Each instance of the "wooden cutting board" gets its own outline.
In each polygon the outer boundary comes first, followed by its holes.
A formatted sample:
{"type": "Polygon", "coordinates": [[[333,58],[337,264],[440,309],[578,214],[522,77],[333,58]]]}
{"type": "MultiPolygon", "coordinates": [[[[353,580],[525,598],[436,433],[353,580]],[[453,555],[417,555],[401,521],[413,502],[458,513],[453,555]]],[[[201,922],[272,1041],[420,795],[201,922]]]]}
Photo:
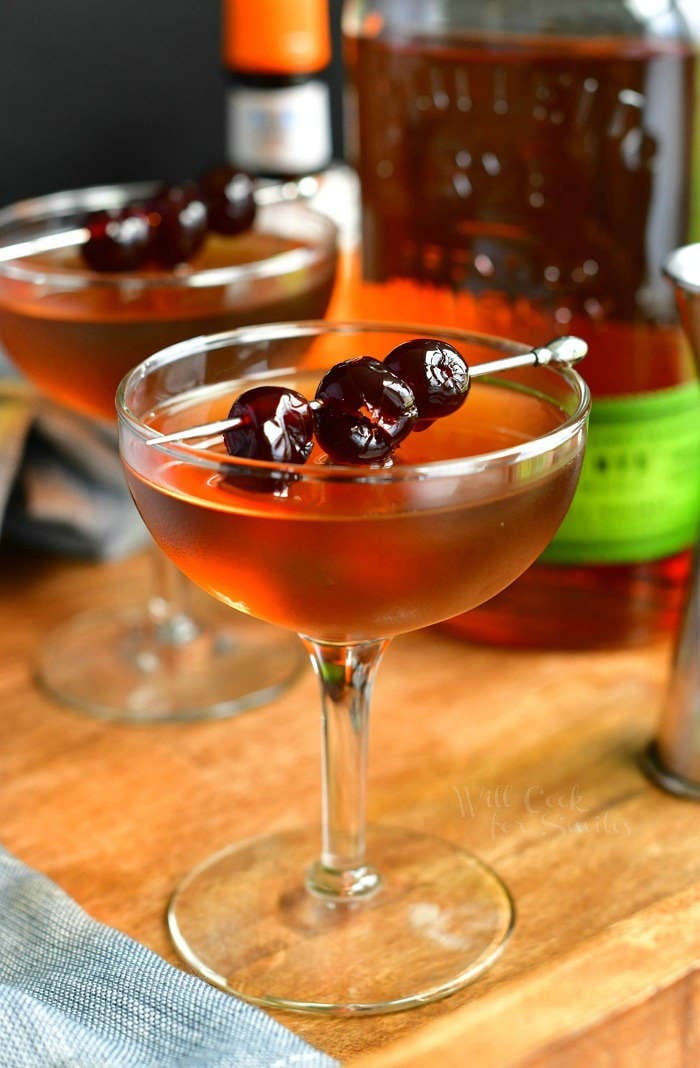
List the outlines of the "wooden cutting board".
{"type": "MultiPolygon", "coordinates": [[[[370,819],[432,831],[479,854],[501,873],[514,895],[518,915],[514,934],[495,967],[466,990],[436,1005],[391,1016],[344,1020],[281,1015],[285,1024],[347,1064],[375,1068],[478,1065],[482,1068],[632,1068],[654,1061],[666,1068],[692,1068],[700,1062],[700,806],[663,795],[639,773],[638,756],[653,733],[668,671],[669,645],[590,653],[519,652],[469,646],[432,630],[398,639],[389,651],[377,682],[370,757],[370,819]]],[[[223,722],[145,727],[101,723],[52,704],[31,682],[32,653],[56,624],[79,609],[138,599],[148,585],[145,557],[102,566],[62,562],[0,549],[0,841],[19,857],[53,878],[94,917],[123,930],[177,964],[164,924],[165,903],[178,878],[207,854],[237,839],[318,818],[319,748],[316,682],[309,672],[283,697],[266,708],[223,722]]]]}

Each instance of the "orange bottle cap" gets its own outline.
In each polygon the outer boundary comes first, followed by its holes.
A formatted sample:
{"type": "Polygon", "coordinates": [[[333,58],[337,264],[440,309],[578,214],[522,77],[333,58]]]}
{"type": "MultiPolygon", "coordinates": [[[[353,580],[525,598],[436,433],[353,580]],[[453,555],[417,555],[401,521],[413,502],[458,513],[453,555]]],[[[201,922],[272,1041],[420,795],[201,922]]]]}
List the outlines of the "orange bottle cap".
{"type": "Polygon", "coordinates": [[[289,74],[300,74],[318,71],[328,66],[331,56],[328,0],[223,0],[223,60],[229,69],[250,73],[289,74]]]}

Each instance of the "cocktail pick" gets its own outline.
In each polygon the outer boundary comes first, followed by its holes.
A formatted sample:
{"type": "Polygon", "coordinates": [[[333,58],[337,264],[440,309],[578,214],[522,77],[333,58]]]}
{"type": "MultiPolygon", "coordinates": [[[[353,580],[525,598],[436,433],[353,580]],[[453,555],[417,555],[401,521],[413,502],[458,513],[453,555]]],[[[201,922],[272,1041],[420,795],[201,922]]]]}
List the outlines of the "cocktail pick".
{"type": "MultiPolygon", "coordinates": [[[[545,346],[537,347],[523,353],[511,355],[471,366],[469,372],[472,379],[516,369],[547,365],[572,366],[584,358],[588,350],[586,342],[576,336],[562,336],[552,340],[545,346]]],[[[148,439],[147,444],[152,445],[198,441],[198,448],[205,448],[216,442],[223,433],[241,426],[245,420],[238,418],[230,418],[183,429],[148,439]]],[[[309,406],[313,409],[320,407],[320,402],[311,401],[309,406]]]]}
{"type": "Polygon", "coordinates": [[[87,227],[77,227],[69,230],[58,231],[12,244],[0,247],[0,263],[8,262],[30,256],[84,244],[89,239],[89,231],[87,227]]]}

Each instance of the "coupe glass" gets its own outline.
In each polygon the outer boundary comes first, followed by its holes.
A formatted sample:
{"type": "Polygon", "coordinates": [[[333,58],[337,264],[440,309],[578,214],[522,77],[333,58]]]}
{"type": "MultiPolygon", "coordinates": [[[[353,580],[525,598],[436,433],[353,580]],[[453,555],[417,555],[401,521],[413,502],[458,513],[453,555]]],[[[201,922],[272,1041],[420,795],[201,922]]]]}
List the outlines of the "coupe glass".
{"type": "MultiPolygon", "coordinates": [[[[254,327],[181,343],[154,355],[126,376],[118,391],[121,454],[132,494],[153,537],[178,566],[203,588],[229,604],[300,634],[319,680],[322,699],[322,824],[239,843],[203,862],[178,888],[169,908],[169,925],[179,952],[196,971],[216,985],[262,1006],[312,1012],[367,1013],[396,1011],[443,997],[472,980],[497,957],[511,929],[514,914],[508,891],[491,868],[449,842],[403,829],[364,825],[369,703],[375,672],[390,639],[468,609],[504,588],[538,556],[563,518],[577,482],[586,431],[589,392],[573,370],[543,366],[476,378],[463,408],[402,442],[399,462],[386,466],[334,466],[311,458],[305,466],[228,458],[220,442],[158,444],[158,436],[225,417],[233,397],[252,384],[288,384],[311,398],[323,370],[352,355],[382,357],[407,338],[436,334],[427,327],[313,322],[254,327]]],[[[526,351],[521,344],[467,333],[439,331],[472,365],[526,351]]]]}
{"type": "MultiPolygon", "coordinates": [[[[0,339],[12,360],[45,395],[82,414],[115,424],[114,395],[123,375],[153,351],[190,336],[268,320],[324,315],[331,294],[336,266],[336,230],[331,222],[298,201],[261,206],[253,229],[233,239],[211,235],[192,263],[169,270],[99,274],[84,267],[77,245],[0,262],[0,339]]],[[[47,636],[38,655],[37,677],[50,696],[101,718],[140,722],[222,716],[261,704],[278,694],[297,674],[304,661],[303,650],[294,636],[233,614],[223,623],[195,602],[193,587],[154,549],[152,593],[142,604],[103,612],[86,612],[47,636]]],[[[154,192],[153,182],[65,192],[21,202],[0,211],[0,247],[40,239],[81,226],[87,211],[118,207],[154,192]]]]}

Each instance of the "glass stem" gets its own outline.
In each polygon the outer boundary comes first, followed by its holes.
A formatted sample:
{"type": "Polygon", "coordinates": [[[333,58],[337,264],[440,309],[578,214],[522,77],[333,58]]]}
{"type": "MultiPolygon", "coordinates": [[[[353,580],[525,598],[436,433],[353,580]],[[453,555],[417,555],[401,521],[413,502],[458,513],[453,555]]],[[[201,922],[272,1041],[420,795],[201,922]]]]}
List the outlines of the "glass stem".
{"type": "Polygon", "coordinates": [[[157,547],[153,546],[150,553],[152,574],[152,591],[148,601],[148,612],[155,628],[158,643],[167,646],[182,646],[198,637],[201,629],[192,612],[193,585],[157,547]]]}
{"type": "Polygon", "coordinates": [[[371,641],[346,645],[327,644],[301,636],[321,685],[322,713],[322,854],[307,875],[307,886],[312,892],[323,897],[349,900],[370,894],[378,888],[380,880],[378,873],[366,863],[365,851],[367,759],[370,697],[377,669],[388,640],[371,641]]]}

